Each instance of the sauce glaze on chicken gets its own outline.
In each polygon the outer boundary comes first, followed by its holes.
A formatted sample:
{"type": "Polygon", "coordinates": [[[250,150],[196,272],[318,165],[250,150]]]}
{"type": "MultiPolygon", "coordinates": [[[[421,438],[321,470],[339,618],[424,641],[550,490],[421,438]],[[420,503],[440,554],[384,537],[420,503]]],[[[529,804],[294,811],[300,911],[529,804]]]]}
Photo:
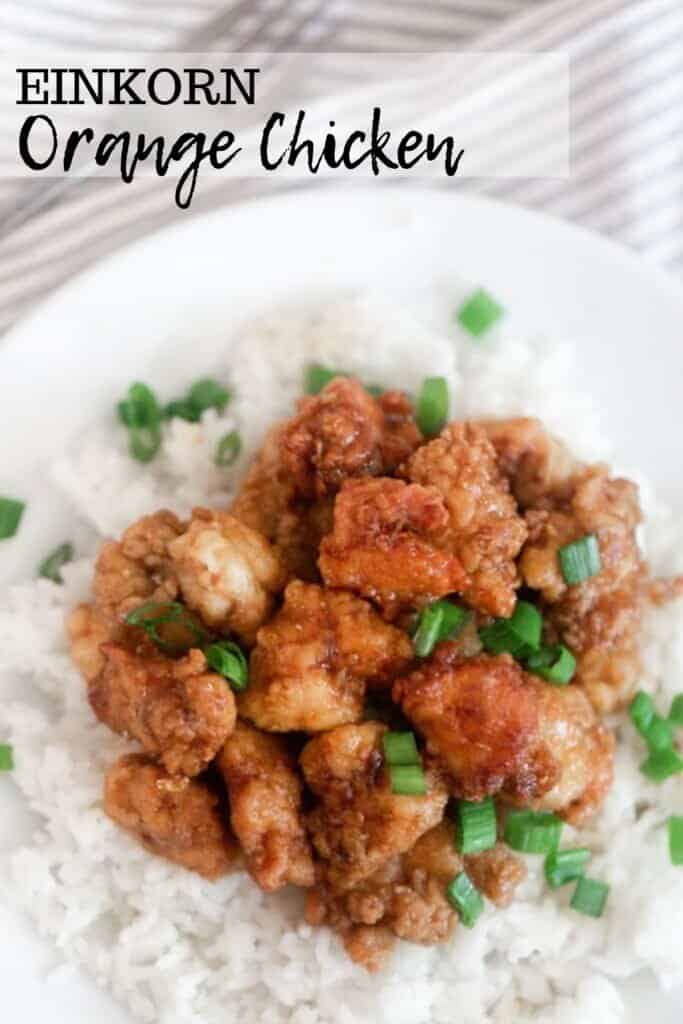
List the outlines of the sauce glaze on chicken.
{"type": "Polygon", "coordinates": [[[306,920],[336,929],[351,957],[372,971],[383,967],[396,938],[427,944],[446,941],[458,923],[446,894],[447,885],[463,868],[491,903],[507,905],[525,874],[524,863],[501,842],[482,853],[461,857],[453,842],[452,802],[494,797],[500,822],[509,807],[551,811],[579,826],[598,811],[612,783],[615,740],[600,714],[626,706],[637,682],[640,619],[644,600],[661,592],[649,579],[634,535],[640,516],[636,486],[600,465],[582,465],[534,419],[452,422],[436,438],[422,438],[408,397],[395,391],[374,398],[354,379],[336,378],[316,396],[304,397],[294,418],[271,428],[229,510],[196,509],[187,523],[166,510],[145,517],[100,549],[90,603],[76,608],[68,621],[72,654],[87,683],[88,699],[98,719],[131,741],[131,752],[110,768],[103,790],[106,813],[152,852],[212,880],[241,865],[266,892],[290,885],[304,887],[306,920]],[[508,654],[483,653],[476,627],[513,615],[520,590],[543,612],[546,643],[564,643],[577,659],[576,675],[570,685],[559,688],[530,672],[508,654]],[[249,660],[249,684],[237,694],[191,638],[170,653],[127,619],[146,602],[182,604],[210,639],[238,641],[249,660]],[[416,658],[410,634],[416,614],[429,603],[447,596],[472,612],[472,623],[457,639],[439,643],[428,657],[416,658]],[[393,793],[382,744],[389,720],[415,732],[423,759],[425,795],[393,793]],[[598,537],[601,572],[572,587],[559,571],[558,548],[589,533],[598,537]]]}

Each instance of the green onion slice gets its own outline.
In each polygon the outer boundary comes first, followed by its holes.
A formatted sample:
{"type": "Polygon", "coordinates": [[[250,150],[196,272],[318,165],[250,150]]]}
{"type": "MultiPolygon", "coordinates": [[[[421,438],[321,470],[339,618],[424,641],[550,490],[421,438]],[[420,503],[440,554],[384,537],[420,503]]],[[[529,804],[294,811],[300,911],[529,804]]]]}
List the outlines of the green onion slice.
{"type": "Polygon", "coordinates": [[[448,386],[444,377],[431,377],[424,380],[417,400],[416,411],[416,422],[423,435],[430,437],[437,435],[441,430],[447,421],[449,409],[449,399],[448,386]]]}
{"type": "Polygon", "coordinates": [[[73,560],[74,554],[74,547],[69,541],[60,545],[43,560],[38,569],[38,574],[41,578],[45,578],[59,584],[63,583],[61,572],[63,566],[73,560]]]}
{"type": "Polygon", "coordinates": [[[137,461],[144,463],[150,462],[157,454],[161,445],[161,432],[158,426],[152,427],[138,427],[130,428],[129,433],[129,451],[131,456],[137,461]]]}
{"type": "Polygon", "coordinates": [[[671,705],[669,716],[669,720],[676,726],[683,726],[683,694],[680,694],[675,697],[671,705]]]}
{"type": "Polygon", "coordinates": [[[568,883],[582,877],[591,856],[590,850],[583,848],[573,848],[575,849],[554,850],[546,856],[544,867],[546,879],[551,888],[556,889],[568,883]]]}
{"type": "Polygon", "coordinates": [[[240,434],[236,430],[232,430],[221,437],[217,444],[214,456],[214,461],[216,465],[222,468],[231,466],[236,460],[240,453],[242,445],[240,434]]]}
{"type": "Polygon", "coordinates": [[[543,647],[530,655],[526,661],[526,666],[528,670],[549,682],[558,685],[567,685],[574,676],[576,668],[576,660],[571,651],[563,645],[556,645],[543,647]]]}
{"type": "Polygon", "coordinates": [[[244,653],[238,645],[232,641],[222,641],[205,647],[204,652],[207,662],[212,669],[227,679],[234,690],[239,691],[246,689],[249,679],[249,672],[247,659],[244,653]]]}
{"type": "Polygon", "coordinates": [[[495,807],[491,797],[479,802],[459,801],[456,812],[456,834],[455,838],[456,846],[460,853],[464,855],[482,852],[495,846],[497,838],[497,824],[495,807]]]}
{"type": "Polygon", "coordinates": [[[674,775],[683,773],[683,760],[672,747],[651,751],[650,756],[640,765],[640,771],[653,782],[659,783],[674,775]]]}
{"type": "Polygon", "coordinates": [[[392,793],[399,795],[427,795],[427,786],[422,766],[418,764],[408,765],[389,765],[390,780],[392,793]]]}
{"type": "Polygon", "coordinates": [[[593,534],[589,534],[577,540],[562,547],[558,550],[560,565],[565,582],[570,586],[578,584],[600,572],[601,568],[601,559],[597,536],[593,534]]]}
{"type": "Polygon", "coordinates": [[[10,745],[4,744],[0,744],[0,772],[5,772],[12,771],[14,767],[13,749],[10,745]]]}
{"type": "Polygon", "coordinates": [[[636,729],[641,735],[645,735],[655,717],[656,713],[653,701],[651,696],[640,690],[633,699],[629,707],[629,715],[636,729]]]}
{"type": "Polygon", "coordinates": [[[369,384],[365,385],[365,389],[372,398],[378,398],[382,396],[385,392],[385,388],[379,385],[369,384]]]}
{"type": "Polygon", "coordinates": [[[414,733],[409,731],[395,732],[385,732],[383,739],[383,748],[386,761],[391,766],[421,765],[421,759],[418,751],[414,733]]]}
{"type": "Polygon", "coordinates": [[[337,377],[345,377],[349,375],[342,371],[326,367],[320,364],[315,363],[308,366],[305,375],[304,387],[307,394],[314,395],[318,394],[325,386],[337,377]]]}
{"type": "Polygon", "coordinates": [[[570,902],[572,908],[585,915],[597,918],[601,917],[606,903],[610,887],[605,883],[582,876],[578,881],[570,902]]]}
{"type": "Polygon", "coordinates": [[[458,874],[450,883],[446,891],[446,895],[450,903],[458,913],[462,924],[469,928],[473,927],[484,908],[484,901],[482,895],[472,882],[464,870],[458,874]]]}
{"type": "Polygon", "coordinates": [[[4,497],[0,497],[0,540],[12,538],[16,534],[26,506],[24,502],[15,499],[4,497]]]}
{"type": "Polygon", "coordinates": [[[479,637],[486,651],[493,654],[508,653],[517,658],[527,658],[539,649],[543,624],[541,614],[533,604],[519,599],[512,616],[507,619],[498,619],[491,625],[479,629],[479,637]]]}
{"type": "Polygon", "coordinates": [[[683,817],[679,816],[671,816],[668,820],[668,832],[670,857],[671,863],[675,866],[683,866],[683,817]]]}
{"type": "Polygon", "coordinates": [[[232,397],[230,391],[213,378],[203,378],[191,386],[187,398],[188,402],[200,415],[208,409],[213,408],[220,412],[224,411],[232,397]]]}
{"type": "Polygon", "coordinates": [[[670,719],[665,719],[657,713],[652,698],[641,690],[635,696],[629,707],[629,715],[636,729],[647,743],[651,753],[664,752],[673,748],[674,724],[670,719]]]}
{"type": "Polygon", "coordinates": [[[130,385],[126,398],[118,403],[117,409],[120,420],[128,429],[157,427],[163,415],[154,392],[145,384],[138,381],[130,385]]]}
{"type": "Polygon", "coordinates": [[[492,296],[481,287],[470,295],[457,312],[457,318],[459,322],[473,337],[478,338],[489,329],[502,315],[504,310],[492,296]]]}
{"type": "Polygon", "coordinates": [[[548,854],[557,849],[561,835],[563,823],[557,816],[549,812],[536,812],[527,810],[509,811],[505,822],[504,839],[508,846],[520,852],[539,854],[548,854]]]}
{"type": "Polygon", "coordinates": [[[200,412],[187,397],[170,401],[164,408],[163,414],[166,419],[177,418],[185,420],[189,422],[198,422],[200,418],[200,412]]]}
{"type": "Polygon", "coordinates": [[[182,604],[174,602],[148,602],[131,611],[125,618],[126,624],[144,629],[150,638],[164,651],[170,654],[184,653],[192,647],[197,647],[206,641],[206,632],[182,604]]]}
{"type": "Polygon", "coordinates": [[[414,651],[417,657],[428,657],[438,643],[456,636],[464,627],[471,617],[471,613],[446,600],[439,600],[423,608],[419,615],[413,637],[414,651]]]}

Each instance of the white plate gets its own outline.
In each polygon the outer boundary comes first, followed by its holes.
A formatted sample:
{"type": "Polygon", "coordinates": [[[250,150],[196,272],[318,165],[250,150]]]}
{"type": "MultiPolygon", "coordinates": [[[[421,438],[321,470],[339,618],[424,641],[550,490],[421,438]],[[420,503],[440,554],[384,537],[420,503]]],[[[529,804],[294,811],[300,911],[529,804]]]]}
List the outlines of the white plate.
{"type": "MultiPolygon", "coordinates": [[[[581,382],[603,408],[605,428],[616,444],[619,461],[640,467],[676,507],[683,511],[683,477],[680,472],[683,293],[677,282],[602,239],[552,219],[489,202],[422,190],[350,189],[290,195],[219,211],[159,233],[121,252],[59,291],[7,338],[0,349],[0,434],[2,450],[0,493],[26,497],[29,506],[18,538],[0,545],[0,584],[33,570],[40,556],[63,538],[69,512],[47,487],[41,469],[52,453],[60,452],[73,434],[101,416],[132,379],[170,378],[174,349],[188,343],[198,346],[198,365],[220,349],[225,326],[275,301],[359,287],[375,288],[395,296],[418,295],[434,277],[467,279],[485,284],[521,322],[576,340],[581,382]]],[[[83,978],[43,983],[47,951],[25,922],[0,906],[0,983],[6,1015],[17,1022],[97,1020],[102,1024],[124,1024],[129,1017],[83,978]]],[[[662,1000],[646,986],[628,985],[635,1021],[645,1009],[663,1024],[680,1020],[683,995],[662,1000]]],[[[5,778],[0,788],[3,811],[3,847],[30,833],[30,822],[5,778]]]]}

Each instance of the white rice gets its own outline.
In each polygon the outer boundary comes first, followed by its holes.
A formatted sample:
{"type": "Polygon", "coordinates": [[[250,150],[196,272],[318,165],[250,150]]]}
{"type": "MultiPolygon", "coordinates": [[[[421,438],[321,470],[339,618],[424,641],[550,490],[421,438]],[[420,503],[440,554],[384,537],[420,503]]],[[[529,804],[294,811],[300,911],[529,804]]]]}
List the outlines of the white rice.
{"type": "MultiPolygon", "coordinates": [[[[547,890],[538,858],[527,858],[531,874],[509,910],[488,909],[471,932],[461,926],[449,946],[428,949],[401,943],[389,971],[371,978],[348,960],[333,933],[303,924],[300,892],[266,896],[242,873],[213,884],[148,854],[105,818],[100,803],[103,772],[127,745],[92,718],[81,679],[69,663],[63,633],[64,612],[87,595],[96,544],[142,514],[166,505],[184,514],[194,503],[224,504],[249,455],[272,420],[288,413],[299,390],[304,365],[313,359],[358,373],[367,382],[414,389],[426,372],[448,377],[455,415],[535,413],[586,458],[610,454],[588,398],[574,390],[569,347],[500,330],[476,345],[453,325],[427,329],[372,300],[357,297],[311,311],[279,310],[240,329],[212,370],[232,381],[236,398],[224,417],[210,411],[197,426],[174,420],[165,430],[163,456],[147,467],[129,460],[121,431],[108,424],[54,467],[54,483],[72,499],[75,515],[92,530],[90,555],[66,568],[64,587],[37,580],[13,587],[0,600],[0,669],[5,697],[0,704],[0,736],[15,747],[15,782],[40,823],[31,844],[3,856],[4,890],[12,891],[67,960],[81,965],[143,1021],[203,1024],[258,1021],[262,1024],[427,1024],[540,1021],[544,1024],[616,1024],[625,1018],[618,982],[648,968],[665,988],[683,982],[683,870],[670,866],[664,824],[669,813],[683,813],[683,787],[678,779],[654,787],[638,771],[643,744],[622,717],[616,783],[599,820],[581,834],[565,828],[565,844],[588,844],[595,854],[590,873],[612,885],[607,911],[599,922],[568,910],[568,892],[547,890]],[[243,435],[246,450],[230,481],[215,471],[211,458],[216,438],[235,425],[243,435]]],[[[664,710],[683,680],[683,601],[648,615],[644,687],[664,710]]],[[[644,541],[655,571],[682,571],[683,525],[649,499],[644,541]]],[[[179,389],[198,374],[188,345],[187,366],[177,368],[179,389]]],[[[428,321],[438,325],[441,313],[436,299],[428,321]]]]}

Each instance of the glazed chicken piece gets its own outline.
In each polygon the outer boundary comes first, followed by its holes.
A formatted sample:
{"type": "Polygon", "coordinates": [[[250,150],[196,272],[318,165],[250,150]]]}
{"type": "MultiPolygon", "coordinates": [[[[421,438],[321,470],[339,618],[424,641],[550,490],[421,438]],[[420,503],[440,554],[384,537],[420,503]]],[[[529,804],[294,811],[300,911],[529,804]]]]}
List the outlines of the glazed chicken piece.
{"type": "Polygon", "coordinates": [[[84,678],[89,683],[95,680],[102,671],[105,663],[105,656],[102,652],[102,645],[112,642],[122,642],[125,635],[126,627],[118,624],[109,616],[104,614],[91,604],[80,604],[67,617],[67,633],[71,657],[84,678]]]}
{"type": "Polygon", "coordinates": [[[169,545],[185,530],[185,525],[170,511],[163,510],[151,515],[143,517],[125,531],[119,542],[109,541],[104,544],[97,560],[93,582],[95,604],[99,612],[118,622],[129,612],[147,601],[169,602],[177,598],[178,588],[169,553],[169,545]]]}
{"type": "Polygon", "coordinates": [[[524,672],[508,655],[461,658],[457,645],[446,643],[422,666],[394,684],[393,697],[427,741],[428,749],[442,760],[450,774],[451,793],[467,799],[479,799],[496,792],[518,805],[554,810],[573,821],[581,820],[598,808],[610,785],[613,754],[613,737],[599,722],[584,694],[574,686],[562,690],[524,672]]]}
{"type": "Polygon", "coordinates": [[[377,721],[356,725],[344,725],[311,740],[302,751],[300,761],[306,781],[321,802],[308,815],[307,824],[316,851],[325,863],[320,877],[336,890],[352,889],[393,857],[410,849],[421,835],[441,820],[447,799],[447,792],[438,772],[428,763],[425,768],[427,791],[425,796],[396,795],[391,792],[390,779],[384,765],[381,743],[386,727],[377,721]]]}
{"type": "Polygon", "coordinates": [[[384,622],[367,603],[347,593],[330,591],[316,585],[294,580],[286,589],[282,608],[269,623],[259,631],[257,644],[251,655],[249,688],[239,697],[239,713],[261,728],[273,732],[295,731],[318,732],[362,719],[366,683],[372,686],[388,685],[392,678],[407,665],[412,656],[412,646],[406,634],[384,622]]]}
{"type": "Polygon", "coordinates": [[[307,838],[301,811],[302,787],[296,762],[283,738],[266,734],[243,722],[238,722],[217,758],[217,765],[225,780],[229,792],[232,826],[244,852],[248,869],[254,879],[264,890],[271,891],[288,884],[311,886],[314,880],[312,852],[307,838]]]}
{"type": "Polygon", "coordinates": [[[198,613],[206,625],[221,633],[235,632],[246,643],[252,642],[259,627],[270,616],[275,597],[284,587],[286,576],[284,567],[270,543],[259,533],[228,513],[198,508],[193,511],[191,520],[186,530],[168,545],[172,567],[179,583],[183,598],[189,608],[198,613]]]}
{"type": "Polygon", "coordinates": [[[152,759],[143,755],[125,755],[112,767],[106,777],[104,795],[104,810],[110,818],[140,841],[148,851],[198,873],[207,879],[215,880],[229,871],[239,856],[239,848],[227,825],[227,817],[220,807],[218,798],[206,784],[197,780],[172,778],[152,759]]]}
{"type": "Polygon", "coordinates": [[[332,498],[309,502],[297,496],[293,480],[283,461],[281,439],[287,423],[280,423],[270,430],[249,469],[230,510],[233,515],[247,526],[257,531],[272,543],[281,561],[290,575],[304,580],[315,581],[319,578],[317,569],[318,547],[323,536],[331,528],[332,512],[332,498]]]}
{"type": "Polygon", "coordinates": [[[345,480],[355,477],[376,476],[391,472],[415,450],[422,438],[412,415],[412,405],[406,396],[396,392],[387,392],[376,401],[356,379],[335,378],[318,395],[306,397],[299,401],[297,415],[286,425],[281,439],[283,462],[291,476],[298,495],[310,500],[334,494],[345,480]]]}
{"type": "Polygon", "coordinates": [[[627,480],[610,477],[605,466],[584,467],[572,477],[570,497],[527,512],[530,535],[520,561],[520,568],[525,584],[541,593],[549,640],[559,640],[568,646],[577,658],[576,682],[583,686],[598,711],[607,712],[625,705],[631,697],[637,681],[640,665],[638,653],[643,599],[648,576],[638,548],[635,530],[641,518],[636,485],[627,480]],[[564,581],[558,557],[558,549],[589,534],[597,535],[601,562],[600,571],[580,584],[569,586],[564,581]]]}
{"type": "Polygon", "coordinates": [[[220,749],[235,726],[236,712],[233,694],[224,678],[207,670],[206,659],[201,651],[194,649],[179,661],[164,657],[150,644],[134,651],[114,644],[104,644],[101,649],[105,660],[103,670],[89,683],[88,694],[90,703],[97,717],[114,731],[137,740],[147,753],[158,756],[169,773],[192,777],[204,770],[220,749]]]}
{"type": "Polygon", "coordinates": [[[476,420],[476,426],[484,432],[495,448],[500,469],[511,485],[512,491],[521,508],[526,509],[551,496],[560,498],[565,495],[572,476],[580,465],[563,443],[548,433],[541,422],[534,418],[476,420]]]}
{"type": "Polygon", "coordinates": [[[414,846],[403,855],[392,858],[352,890],[335,890],[327,883],[321,882],[307,894],[305,914],[308,922],[315,925],[325,924],[338,931],[351,958],[372,972],[385,967],[396,937],[419,944],[432,945],[449,940],[457,923],[457,916],[446,896],[447,886],[464,868],[483,894],[501,906],[509,905],[519,882],[527,875],[523,862],[501,844],[488,851],[462,859],[454,846],[454,825],[444,820],[419,838],[414,846]]]}
{"type": "Polygon", "coordinates": [[[450,593],[463,590],[470,584],[460,561],[442,542],[450,518],[443,499],[435,488],[384,477],[372,479],[347,481],[342,487],[335,502],[333,531],[321,543],[319,565],[326,585],[351,590],[378,603],[386,618],[393,618],[402,610],[416,607],[450,593]]]}
{"type": "Polygon", "coordinates": [[[499,469],[495,450],[484,430],[475,423],[453,423],[444,429],[439,437],[418,449],[408,462],[402,474],[411,482],[435,488],[442,496],[448,511],[448,523],[444,529],[441,544],[457,556],[470,581],[462,590],[463,598],[476,610],[499,617],[509,617],[514,610],[516,598],[515,591],[519,583],[515,561],[527,536],[527,528],[519,514],[507,481],[499,469]]]}

